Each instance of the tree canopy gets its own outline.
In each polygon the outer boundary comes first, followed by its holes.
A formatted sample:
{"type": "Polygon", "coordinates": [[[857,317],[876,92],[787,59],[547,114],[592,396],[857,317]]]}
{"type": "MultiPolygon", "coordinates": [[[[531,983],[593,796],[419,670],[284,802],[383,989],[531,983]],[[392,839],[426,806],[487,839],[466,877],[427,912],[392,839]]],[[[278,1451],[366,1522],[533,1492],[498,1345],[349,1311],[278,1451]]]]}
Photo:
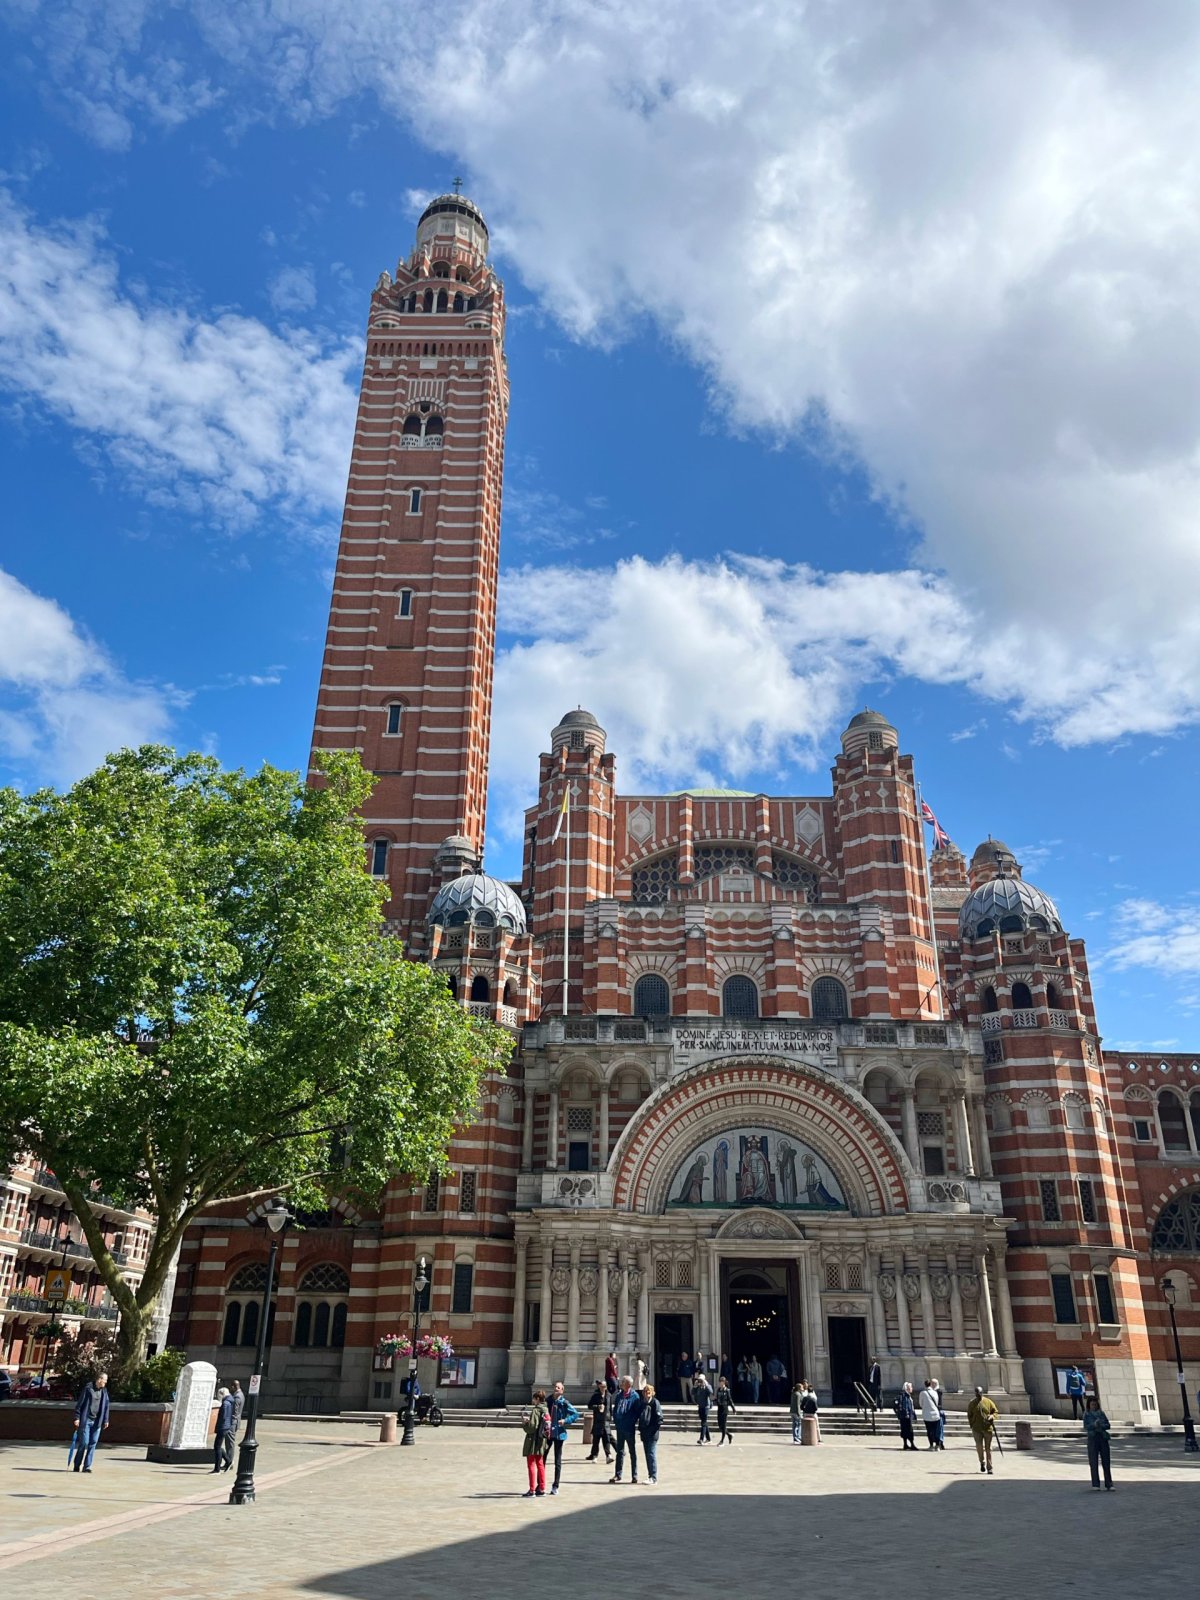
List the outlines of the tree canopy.
{"type": "Polygon", "coordinates": [[[511,1046],[503,1031],[468,1017],[433,970],[405,959],[398,941],[384,934],[381,887],[366,874],[359,810],[371,781],[352,754],[326,755],[319,787],[277,769],[227,772],[212,758],[146,747],[118,753],[65,793],[0,791],[0,1161],[29,1150],[55,1173],[79,1219],[97,1265],[121,1312],[123,1356],[135,1362],[145,1346],[145,1328],[185,1229],[198,1212],[232,1196],[284,1189],[300,1206],[323,1207],[333,1192],[375,1199],[391,1175],[442,1169],[453,1129],[472,1120],[483,1075],[502,1070],[511,1046]],[[143,1277],[133,1288],[107,1249],[89,1193],[98,1189],[126,1207],[151,1209],[157,1221],[143,1277]]]}

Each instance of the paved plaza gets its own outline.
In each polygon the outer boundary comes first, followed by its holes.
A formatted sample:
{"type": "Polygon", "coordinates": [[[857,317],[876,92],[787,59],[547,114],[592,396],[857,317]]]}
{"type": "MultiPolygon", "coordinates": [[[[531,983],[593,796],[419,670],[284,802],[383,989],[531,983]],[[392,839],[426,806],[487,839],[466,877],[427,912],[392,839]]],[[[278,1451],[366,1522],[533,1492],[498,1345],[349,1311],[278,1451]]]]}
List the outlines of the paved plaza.
{"type": "Polygon", "coordinates": [[[151,1466],[134,1446],[104,1449],[90,1478],[67,1473],[66,1446],[6,1444],[0,1448],[0,1593],[26,1600],[60,1600],[65,1594],[110,1600],[136,1593],[150,1600],[304,1600],[452,1599],[456,1596],[660,1596],[809,1594],[822,1597],[968,1595],[1013,1597],[1185,1595],[1195,1590],[1200,1464],[1183,1456],[1178,1436],[1136,1436],[1114,1441],[1114,1494],[1091,1492],[1082,1441],[1058,1441],[1002,1457],[992,1480],[980,1476],[972,1448],[957,1440],[943,1453],[902,1454],[891,1436],[831,1439],[817,1449],[794,1448],[786,1435],[740,1439],[731,1448],[699,1447],[683,1432],[663,1436],[659,1486],[609,1486],[605,1463],[589,1464],[579,1443],[569,1445],[560,1497],[527,1502],[519,1432],[511,1428],[418,1430],[416,1448],[378,1446],[372,1426],[278,1421],[262,1426],[258,1503],[240,1509],[227,1505],[229,1475],[215,1481],[203,1467],[151,1466]]]}

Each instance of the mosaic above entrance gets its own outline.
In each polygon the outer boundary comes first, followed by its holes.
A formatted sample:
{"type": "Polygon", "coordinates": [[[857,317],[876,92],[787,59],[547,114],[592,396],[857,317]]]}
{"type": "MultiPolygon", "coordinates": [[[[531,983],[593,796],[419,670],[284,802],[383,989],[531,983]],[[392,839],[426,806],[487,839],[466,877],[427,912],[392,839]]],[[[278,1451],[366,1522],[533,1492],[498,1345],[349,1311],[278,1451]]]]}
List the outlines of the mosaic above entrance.
{"type": "Polygon", "coordinates": [[[685,1207],[729,1208],[742,1205],[771,1206],[791,1210],[848,1210],[840,1184],[822,1159],[806,1145],[768,1128],[750,1127],[716,1135],[694,1150],[678,1169],[668,1189],[668,1208],[685,1207]]]}

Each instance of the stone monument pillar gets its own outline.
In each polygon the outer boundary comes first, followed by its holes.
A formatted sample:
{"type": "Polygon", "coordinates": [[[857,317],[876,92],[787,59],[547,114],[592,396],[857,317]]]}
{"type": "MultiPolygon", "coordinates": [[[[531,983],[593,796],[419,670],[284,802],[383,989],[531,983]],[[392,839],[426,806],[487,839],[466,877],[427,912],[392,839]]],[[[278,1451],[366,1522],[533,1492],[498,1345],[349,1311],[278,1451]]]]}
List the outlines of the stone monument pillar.
{"type": "Polygon", "coordinates": [[[146,1459],[160,1462],[187,1463],[212,1462],[211,1430],[212,1426],[212,1404],[217,1382],[217,1370],[210,1362],[197,1361],[186,1364],[181,1371],[166,1446],[149,1446],[146,1459]]]}

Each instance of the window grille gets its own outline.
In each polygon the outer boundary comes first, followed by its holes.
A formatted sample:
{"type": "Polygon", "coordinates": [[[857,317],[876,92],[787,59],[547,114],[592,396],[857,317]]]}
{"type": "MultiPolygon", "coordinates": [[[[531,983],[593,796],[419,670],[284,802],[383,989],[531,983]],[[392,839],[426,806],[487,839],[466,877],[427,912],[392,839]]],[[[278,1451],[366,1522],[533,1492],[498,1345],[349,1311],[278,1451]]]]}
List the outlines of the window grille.
{"type": "Polygon", "coordinates": [[[936,1111],[921,1111],[917,1112],[918,1132],[923,1136],[940,1138],[944,1136],[944,1128],[943,1113],[936,1111]]]}
{"type": "Polygon", "coordinates": [[[1097,1211],[1094,1184],[1092,1180],[1080,1179],[1078,1183],[1081,1215],[1084,1223],[1088,1224],[1097,1222],[1097,1211]]]}
{"type": "Polygon", "coordinates": [[[772,855],[772,870],[775,881],[783,886],[802,891],[807,902],[811,904],[819,903],[819,877],[816,872],[795,858],[777,852],[772,855]]]}
{"type": "Polygon", "coordinates": [[[678,884],[677,857],[672,854],[657,857],[635,868],[631,874],[632,897],[635,902],[652,904],[665,902],[678,884]]]}
{"type": "Polygon", "coordinates": [[[997,1039],[985,1039],[984,1044],[984,1059],[986,1064],[994,1064],[1001,1063],[1004,1059],[1002,1042],[997,1039]]]}
{"type": "Polygon", "coordinates": [[[840,1291],[842,1287],[842,1272],[841,1263],[834,1261],[827,1261],[824,1266],[825,1287],[827,1291],[840,1291]]]}
{"type": "Polygon", "coordinates": [[[1152,1244],[1155,1249],[1177,1252],[1200,1253],[1200,1189],[1192,1189],[1177,1197],[1164,1207],[1158,1218],[1153,1231],[1152,1244]]]}
{"type": "Polygon", "coordinates": [[[732,866],[753,872],[754,864],[754,849],[750,846],[723,844],[710,845],[696,845],[693,854],[693,871],[697,882],[726,871],[732,866]]]}
{"type": "Polygon", "coordinates": [[[823,1021],[837,1021],[846,1019],[849,1015],[847,993],[845,986],[837,979],[830,977],[820,977],[814,983],[812,991],[812,1008],[814,1020],[823,1021]]]}
{"type": "Polygon", "coordinates": [[[327,1263],[316,1266],[306,1273],[299,1286],[298,1293],[325,1293],[348,1294],[350,1289],[349,1276],[342,1267],[327,1263]]]}
{"type": "Polygon", "coordinates": [[[846,1265],[846,1288],[850,1291],[861,1291],[863,1287],[863,1269],[860,1263],[853,1262],[846,1265]]]}
{"type": "Polygon", "coordinates": [[[267,1284],[267,1269],[264,1263],[256,1263],[240,1268],[228,1285],[227,1293],[263,1292],[267,1284]]]}
{"type": "Polygon", "coordinates": [[[425,1186],[423,1207],[424,1213],[437,1213],[439,1205],[440,1176],[435,1172],[431,1172],[425,1186]]]}
{"type": "Polygon", "coordinates": [[[452,1314],[469,1314],[472,1309],[473,1283],[473,1263],[455,1263],[453,1275],[451,1310],[452,1314]]]}
{"type": "Polygon", "coordinates": [[[655,1282],[656,1288],[670,1288],[672,1278],[671,1263],[668,1258],[663,1257],[656,1260],[655,1267],[655,1282]]]}
{"type": "Polygon", "coordinates": [[[459,1209],[461,1214],[475,1214],[477,1204],[477,1174],[473,1171],[466,1171],[460,1174],[460,1196],[459,1209]]]}
{"type": "Polygon", "coordinates": [[[633,996],[633,1009],[636,1016],[643,1017],[665,1017],[670,1014],[671,1004],[670,989],[665,979],[659,974],[645,974],[636,981],[633,996]]]}
{"type": "Polygon", "coordinates": [[[1056,1223],[1061,1221],[1061,1212],[1058,1194],[1057,1183],[1053,1180],[1040,1180],[1039,1187],[1043,1220],[1056,1223]]]}
{"type": "Polygon", "coordinates": [[[590,1133],[592,1125],[592,1112],[590,1107],[567,1107],[567,1133],[590,1133]]]}
{"type": "Polygon", "coordinates": [[[728,978],[723,986],[722,1011],[724,1017],[742,1019],[756,1019],[759,1014],[757,986],[751,980],[743,976],[738,975],[728,978]]]}
{"type": "Polygon", "coordinates": [[[676,1264],[676,1288],[689,1289],[693,1286],[692,1263],[690,1259],[681,1259],[676,1264]]]}
{"type": "Polygon", "coordinates": [[[1073,1324],[1077,1322],[1077,1318],[1071,1277],[1069,1273],[1051,1273],[1052,1294],[1055,1312],[1055,1320],[1057,1324],[1073,1324]]]}

